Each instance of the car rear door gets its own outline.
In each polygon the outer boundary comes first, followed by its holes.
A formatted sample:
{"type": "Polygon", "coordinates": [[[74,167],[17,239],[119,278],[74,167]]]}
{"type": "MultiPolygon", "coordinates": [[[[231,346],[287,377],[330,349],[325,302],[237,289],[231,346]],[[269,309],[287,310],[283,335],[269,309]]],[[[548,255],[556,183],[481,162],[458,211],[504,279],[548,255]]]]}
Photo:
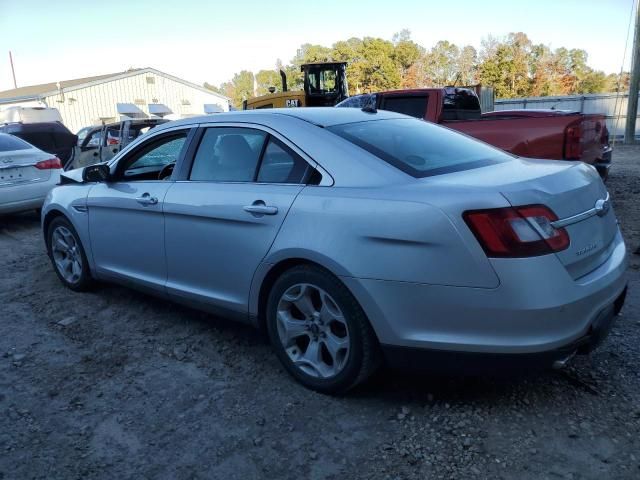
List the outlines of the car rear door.
{"type": "Polygon", "coordinates": [[[165,222],[163,213],[164,197],[172,184],[171,180],[159,180],[159,173],[166,166],[178,161],[186,150],[190,129],[182,127],[151,137],[118,160],[111,181],[97,184],[91,188],[87,200],[91,250],[98,275],[116,280],[133,282],[138,286],[164,291],[167,273],[164,245],[165,222]]]}
{"type": "Polygon", "coordinates": [[[176,182],[167,193],[164,205],[166,223],[165,232],[168,274],[167,289],[172,296],[205,304],[210,307],[246,314],[248,310],[248,296],[253,275],[270,248],[294,200],[302,189],[310,168],[309,164],[278,136],[262,127],[228,125],[203,128],[189,171],[183,172],[184,180],[176,182]]]}

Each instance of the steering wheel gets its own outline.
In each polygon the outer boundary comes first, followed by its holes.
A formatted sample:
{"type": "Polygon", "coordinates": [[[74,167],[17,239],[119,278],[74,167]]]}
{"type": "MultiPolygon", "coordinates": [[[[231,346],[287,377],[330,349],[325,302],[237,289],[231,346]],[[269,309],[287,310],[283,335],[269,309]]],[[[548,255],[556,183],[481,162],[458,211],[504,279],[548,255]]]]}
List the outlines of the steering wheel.
{"type": "Polygon", "coordinates": [[[171,176],[175,166],[175,162],[174,162],[166,165],[165,165],[159,173],[158,178],[160,180],[169,180],[171,176]]]}

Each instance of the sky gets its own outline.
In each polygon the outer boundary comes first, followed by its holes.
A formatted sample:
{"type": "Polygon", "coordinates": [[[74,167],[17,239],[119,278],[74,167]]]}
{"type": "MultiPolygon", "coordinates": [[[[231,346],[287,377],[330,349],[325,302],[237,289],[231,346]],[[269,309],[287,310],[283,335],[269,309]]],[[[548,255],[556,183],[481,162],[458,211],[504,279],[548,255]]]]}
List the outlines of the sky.
{"type": "MultiPolygon", "coordinates": [[[[413,40],[428,49],[440,39],[479,48],[483,38],[490,34],[499,37],[518,31],[525,32],[534,43],[543,43],[552,47],[582,48],[588,52],[590,66],[608,73],[618,72],[621,68],[633,0],[457,0],[453,1],[409,0],[364,1],[326,0],[305,1],[267,0],[204,1],[190,0],[110,0],[106,2],[81,0],[0,0],[0,91],[13,88],[8,52],[12,51],[18,86],[23,86],[118,72],[131,68],[152,67],[198,84],[205,82],[218,85],[242,69],[254,71],[274,68],[277,58],[288,63],[302,43],[315,43],[327,46],[350,37],[374,36],[390,40],[394,33],[406,28],[411,31],[413,40]]],[[[630,46],[625,64],[628,70],[630,46]]]]}

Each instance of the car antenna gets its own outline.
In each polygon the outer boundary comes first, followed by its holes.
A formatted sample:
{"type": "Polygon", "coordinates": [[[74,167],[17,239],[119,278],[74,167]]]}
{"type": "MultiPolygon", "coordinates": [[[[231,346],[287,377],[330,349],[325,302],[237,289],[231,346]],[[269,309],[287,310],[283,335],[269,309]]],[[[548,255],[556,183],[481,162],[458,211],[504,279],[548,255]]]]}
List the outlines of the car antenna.
{"type": "Polygon", "coordinates": [[[375,103],[375,95],[369,95],[368,103],[361,108],[362,111],[366,113],[373,113],[373,114],[377,113],[377,111],[375,103]]]}

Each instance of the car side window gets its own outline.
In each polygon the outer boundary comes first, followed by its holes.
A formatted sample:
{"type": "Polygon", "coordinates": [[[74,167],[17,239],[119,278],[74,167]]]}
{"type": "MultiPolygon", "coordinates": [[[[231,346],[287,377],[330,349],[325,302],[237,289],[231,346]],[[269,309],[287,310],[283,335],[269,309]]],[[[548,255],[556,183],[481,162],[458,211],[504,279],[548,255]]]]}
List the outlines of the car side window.
{"type": "Polygon", "coordinates": [[[86,140],[85,146],[88,147],[99,147],[101,143],[102,137],[102,133],[99,129],[90,134],[88,140],[86,140]]]}
{"type": "Polygon", "coordinates": [[[308,170],[309,164],[293,152],[281,142],[275,138],[271,136],[264,152],[257,179],[258,183],[290,183],[297,184],[302,183],[308,170]]]}
{"type": "Polygon", "coordinates": [[[211,127],[205,131],[195,156],[189,179],[197,181],[228,182],[253,182],[257,167],[267,134],[259,130],[247,128],[225,127],[211,127]]]}
{"type": "Polygon", "coordinates": [[[188,131],[178,133],[165,136],[151,141],[120,161],[118,167],[121,176],[126,180],[158,180],[158,175],[167,165],[175,163],[178,159],[186,141],[188,131]]]}

